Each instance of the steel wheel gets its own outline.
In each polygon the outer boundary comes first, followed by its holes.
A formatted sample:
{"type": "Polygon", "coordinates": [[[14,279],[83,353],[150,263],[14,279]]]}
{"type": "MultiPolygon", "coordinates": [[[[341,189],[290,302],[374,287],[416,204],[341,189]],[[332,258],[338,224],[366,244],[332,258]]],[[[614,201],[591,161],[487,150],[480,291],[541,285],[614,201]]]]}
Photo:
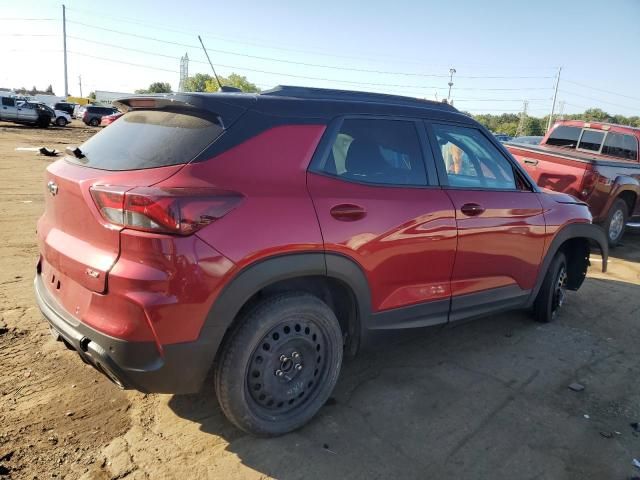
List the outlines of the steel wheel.
{"type": "Polygon", "coordinates": [[[559,270],[552,299],[552,318],[556,317],[564,302],[566,298],[566,294],[567,276],[566,266],[563,264],[559,270]]]}
{"type": "Polygon", "coordinates": [[[287,414],[313,398],[317,394],[318,386],[325,380],[327,367],[324,356],[327,340],[324,332],[312,322],[300,320],[300,321],[283,323],[272,329],[261,341],[257,349],[253,352],[247,374],[247,386],[256,413],[261,416],[270,416],[287,414]]]}

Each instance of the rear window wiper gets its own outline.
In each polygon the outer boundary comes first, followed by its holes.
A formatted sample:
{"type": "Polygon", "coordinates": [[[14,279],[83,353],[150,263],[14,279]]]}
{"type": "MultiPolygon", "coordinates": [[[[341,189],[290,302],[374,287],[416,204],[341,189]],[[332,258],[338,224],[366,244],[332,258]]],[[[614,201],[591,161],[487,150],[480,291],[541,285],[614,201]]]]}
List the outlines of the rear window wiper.
{"type": "Polygon", "coordinates": [[[72,155],[79,159],[85,158],[84,154],[79,147],[75,146],[67,146],[65,150],[67,153],[72,155]]]}

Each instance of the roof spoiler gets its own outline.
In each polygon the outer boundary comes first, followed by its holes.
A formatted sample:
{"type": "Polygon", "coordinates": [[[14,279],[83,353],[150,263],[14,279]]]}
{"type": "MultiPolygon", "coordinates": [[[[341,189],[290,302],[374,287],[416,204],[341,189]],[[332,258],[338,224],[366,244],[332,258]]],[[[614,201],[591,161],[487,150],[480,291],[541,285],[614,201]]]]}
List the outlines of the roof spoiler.
{"type": "Polygon", "coordinates": [[[244,114],[255,100],[251,97],[244,97],[228,94],[195,95],[177,93],[179,94],[153,95],[140,95],[117,99],[111,103],[119,110],[126,112],[137,110],[180,110],[187,114],[191,110],[194,115],[209,117],[216,116],[224,127],[228,128],[244,114]]]}

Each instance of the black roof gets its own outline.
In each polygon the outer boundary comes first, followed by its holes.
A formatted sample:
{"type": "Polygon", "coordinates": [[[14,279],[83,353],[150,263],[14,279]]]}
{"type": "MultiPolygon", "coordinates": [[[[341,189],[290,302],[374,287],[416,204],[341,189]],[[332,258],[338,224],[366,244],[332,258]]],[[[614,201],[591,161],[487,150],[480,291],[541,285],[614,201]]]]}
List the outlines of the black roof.
{"type": "Polygon", "coordinates": [[[135,95],[112,102],[119,107],[129,107],[133,99],[154,98],[158,101],[157,108],[180,104],[214,112],[224,117],[228,115],[234,117],[240,113],[238,110],[253,110],[272,115],[292,117],[319,118],[326,119],[341,115],[358,114],[389,116],[409,116],[451,120],[469,124],[475,123],[473,119],[461,113],[452,106],[444,103],[404,96],[365,92],[293,86],[279,86],[270,90],[259,93],[227,92],[205,93],[195,92],[149,95],[135,95]]]}
{"type": "Polygon", "coordinates": [[[274,96],[300,99],[319,100],[328,100],[350,102],[359,102],[400,105],[407,106],[436,108],[451,111],[457,111],[454,107],[445,103],[441,103],[419,98],[388,94],[346,90],[291,86],[277,86],[272,89],[260,93],[259,96],[274,96]]]}

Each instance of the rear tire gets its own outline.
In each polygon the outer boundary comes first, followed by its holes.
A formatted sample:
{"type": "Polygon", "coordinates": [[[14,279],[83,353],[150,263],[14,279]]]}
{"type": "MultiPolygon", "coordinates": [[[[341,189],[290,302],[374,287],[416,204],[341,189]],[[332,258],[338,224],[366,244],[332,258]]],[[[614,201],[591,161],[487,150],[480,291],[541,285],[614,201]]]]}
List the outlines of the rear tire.
{"type": "Polygon", "coordinates": [[[626,203],[622,198],[617,198],[613,204],[609,212],[607,219],[603,225],[604,230],[607,235],[607,239],[610,247],[613,248],[618,245],[624,234],[626,223],[628,219],[628,207],[626,203]]]}
{"type": "Polygon", "coordinates": [[[223,346],[215,368],[215,386],[218,399],[222,410],[229,420],[242,430],[260,436],[277,436],[299,428],[308,422],[327,400],[337,381],[343,356],[343,344],[340,326],[333,311],[317,297],[306,293],[292,292],[265,299],[244,315],[223,346]]]}
{"type": "Polygon", "coordinates": [[[545,276],[540,290],[533,305],[533,312],[536,320],[543,323],[548,323],[556,319],[565,300],[566,296],[567,272],[567,262],[564,253],[558,252],[552,261],[545,276]]]}
{"type": "Polygon", "coordinates": [[[90,120],[89,125],[96,127],[99,126],[100,122],[101,121],[96,118],[94,118],[90,120]]]}
{"type": "Polygon", "coordinates": [[[56,125],[60,127],[64,127],[66,126],[68,122],[67,121],[64,117],[60,117],[56,119],[56,125]]]}

